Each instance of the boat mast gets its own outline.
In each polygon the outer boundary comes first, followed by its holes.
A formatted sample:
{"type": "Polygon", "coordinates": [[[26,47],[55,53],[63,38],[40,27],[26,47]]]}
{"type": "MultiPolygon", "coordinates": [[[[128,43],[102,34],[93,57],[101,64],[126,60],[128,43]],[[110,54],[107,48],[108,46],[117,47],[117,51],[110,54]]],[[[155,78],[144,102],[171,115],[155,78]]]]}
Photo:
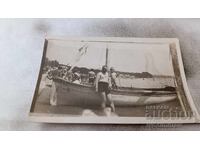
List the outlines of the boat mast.
{"type": "Polygon", "coordinates": [[[106,60],[105,64],[107,67],[108,69],[109,65],[109,50],[107,45],[106,50],[106,60]]]}

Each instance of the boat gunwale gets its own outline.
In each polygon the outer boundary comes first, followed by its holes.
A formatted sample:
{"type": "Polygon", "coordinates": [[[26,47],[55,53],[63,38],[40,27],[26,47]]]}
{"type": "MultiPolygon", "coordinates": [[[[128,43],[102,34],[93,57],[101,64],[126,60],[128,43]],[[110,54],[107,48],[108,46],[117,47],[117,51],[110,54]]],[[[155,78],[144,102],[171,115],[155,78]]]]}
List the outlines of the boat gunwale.
{"type": "MultiPolygon", "coordinates": [[[[155,93],[159,91],[159,92],[163,92],[164,91],[160,90],[155,91],[143,89],[142,88],[140,89],[133,89],[131,92],[129,88],[129,91],[121,90],[115,90],[111,89],[111,94],[118,95],[128,95],[126,96],[132,95],[136,95],[151,96],[153,93],[156,96],[168,96],[177,95],[176,91],[166,91],[163,93],[155,93]]],[[[69,85],[80,88],[84,88],[90,90],[95,90],[93,86],[86,85],[80,84],[76,84],[68,81],[62,78],[58,77],[56,78],[54,78],[53,81],[56,82],[61,83],[65,85],[69,85]]]]}

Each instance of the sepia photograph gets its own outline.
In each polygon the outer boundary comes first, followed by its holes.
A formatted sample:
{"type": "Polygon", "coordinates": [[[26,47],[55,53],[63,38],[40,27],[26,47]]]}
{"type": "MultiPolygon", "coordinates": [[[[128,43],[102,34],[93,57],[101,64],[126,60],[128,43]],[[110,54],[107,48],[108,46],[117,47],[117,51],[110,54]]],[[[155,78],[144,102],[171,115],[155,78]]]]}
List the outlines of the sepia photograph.
{"type": "Polygon", "coordinates": [[[187,93],[185,93],[178,57],[177,48],[177,39],[160,39],[114,38],[88,38],[72,39],[50,38],[45,40],[43,58],[38,83],[31,110],[30,116],[34,118],[36,113],[36,118],[40,116],[46,118],[48,122],[59,116],[58,122],[65,122],[65,119],[72,117],[72,121],[77,117],[80,121],[83,120],[94,123],[102,121],[106,123],[124,123],[119,120],[127,119],[128,123],[135,122],[155,122],[156,119],[169,122],[179,120],[184,122],[191,121],[194,117],[192,99],[188,99],[187,93]],[[63,115],[64,120],[61,119],[63,115]]]}
{"type": "Polygon", "coordinates": [[[149,1],[137,1],[133,0],[125,1],[94,1],[89,0],[83,1],[79,0],[69,1],[21,1],[5,1],[0,6],[0,56],[0,132],[1,149],[18,149],[23,150],[28,148],[37,149],[59,150],[63,149],[96,150],[108,149],[119,150],[123,149],[128,150],[138,149],[143,150],[156,150],[161,148],[167,150],[172,148],[184,150],[199,146],[199,137],[198,132],[193,132],[200,130],[200,29],[199,6],[197,1],[149,1]]]}

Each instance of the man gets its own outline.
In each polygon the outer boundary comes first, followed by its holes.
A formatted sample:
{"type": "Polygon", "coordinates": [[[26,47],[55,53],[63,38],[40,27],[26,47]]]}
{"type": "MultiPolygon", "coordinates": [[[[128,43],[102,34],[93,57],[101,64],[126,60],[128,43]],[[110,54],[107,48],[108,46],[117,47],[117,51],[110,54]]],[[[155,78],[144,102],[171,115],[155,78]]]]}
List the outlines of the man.
{"type": "Polygon", "coordinates": [[[88,76],[89,80],[88,82],[92,84],[94,84],[96,76],[94,70],[92,69],[88,72],[88,76]]]}
{"type": "Polygon", "coordinates": [[[58,78],[62,77],[62,67],[60,66],[56,67],[58,68],[55,67],[51,70],[48,72],[47,78],[51,80],[54,78],[58,78]]]}
{"type": "Polygon", "coordinates": [[[115,112],[115,108],[114,104],[109,97],[110,91],[110,87],[109,89],[110,83],[110,78],[108,73],[107,68],[108,67],[104,66],[102,67],[102,71],[97,74],[96,83],[96,92],[99,92],[100,96],[101,96],[103,101],[101,105],[101,106],[105,111],[106,105],[106,103],[109,102],[110,104],[110,105],[112,112],[115,112]]]}
{"type": "Polygon", "coordinates": [[[110,70],[111,84],[113,89],[117,89],[118,87],[116,81],[117,77],[117,73],[115,71],[113,67],[111,67],[110,70]]]}

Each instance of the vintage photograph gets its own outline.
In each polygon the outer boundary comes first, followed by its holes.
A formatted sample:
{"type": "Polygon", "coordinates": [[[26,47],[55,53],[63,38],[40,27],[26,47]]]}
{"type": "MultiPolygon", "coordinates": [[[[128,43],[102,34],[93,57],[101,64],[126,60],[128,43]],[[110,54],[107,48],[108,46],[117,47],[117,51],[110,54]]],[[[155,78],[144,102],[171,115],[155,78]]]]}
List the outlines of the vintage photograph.
{"type": "Polygon", "coordinates": [[[108,123],[146,123],[151,122],[156,123],[156,120],[168,122],[178,121],[189,122],[195,118],[195,107],[191,98],[184,84],[185,81],[184,72],[179,54],[178,40],[176,39],[150,39],[128,38],[77,38],[73,39],[55,38],[46,38],[44,46],[44,50],[39,78],[30,112],[30,117],[37,121],[37,116],[41,122],[59,122],[108,123]]]}

